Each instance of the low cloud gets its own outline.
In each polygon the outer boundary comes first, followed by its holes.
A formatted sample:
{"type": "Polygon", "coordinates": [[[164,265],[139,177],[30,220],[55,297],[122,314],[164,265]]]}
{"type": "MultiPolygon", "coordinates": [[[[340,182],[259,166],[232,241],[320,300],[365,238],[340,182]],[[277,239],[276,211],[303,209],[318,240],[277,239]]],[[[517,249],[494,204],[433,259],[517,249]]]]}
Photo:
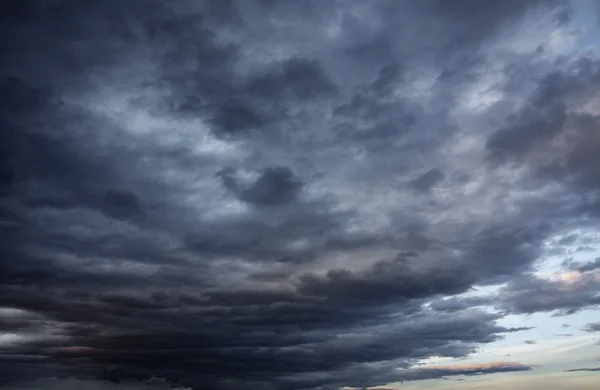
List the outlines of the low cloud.
{"type": "Polygon", "coordinates": [[[513,362],[489,362],[491,363],[471,364],[459,364],[429,367],[416,370],[420,373],[423,372],[423,373],[431,371],[441,376],[462,375],[474,375],[494,373],[518,371],[529,371],[533,367],[513,362]]]}
{"type": "Polygon", "coordinates": [[[584,327],[584,331],[589,332],[600,332],[600,322],[596,322],[594,323],[589,323],[584,327]]]}
{"type": "MultiPolygon", "coordinates": [[[[600,81],[600,62],[561,37],[574,27],[568,15],[584,6],[562,2],[506,0],[483,5],[482,1],[347,1],[343,2],[259,0],[203,1],[113,0],[89,2],[5,0],[0,17],[0,103],[0,315],[0,380],[5,384],[43,377],[99,379],[108,371],[110,378],[89,386],[150,386],[134,379],[160,377],[178,385],[223,390],[335,389],[344,386],[368,387],[400,381],[530,370],[529,366],[513,363],[423,368],[420,364],[432,358],[462,359],[522,328],[500,326],[506,314],[568,314],[600,305],[597,261],[583,263],[549,279],[533,272],[548,254],[593,247],[595,240],[580,240],[578,232],[600,223],[597,86],[600,81]],[[501,286],[496,293],[474,295],[473,288],[501,286]]],[[[47,383],[52,388],[82,387],[84,382],[70,379],[47,383]]]]}
{"type": "Polygon", "coordinates": [[[600,371],[600,367],[597,367],[593,368],[578,368],[566,370],[563,371],[567,372],[596,372],[600,371]]]}
{"type": "Polygon", "coordinates": [[[132,381],[117,383],[106,381],[70,379],[47,378],[33,381],[18,382],[11,385],[11,389],[44,390],[75,390],[83,388],[87,390],[118,390],[122,389],[135,390],[161,390],[165,389],[178,390],[188,390],[187,388],[174,386],[170,384],[157,379],[145,381],[132,381]]]}

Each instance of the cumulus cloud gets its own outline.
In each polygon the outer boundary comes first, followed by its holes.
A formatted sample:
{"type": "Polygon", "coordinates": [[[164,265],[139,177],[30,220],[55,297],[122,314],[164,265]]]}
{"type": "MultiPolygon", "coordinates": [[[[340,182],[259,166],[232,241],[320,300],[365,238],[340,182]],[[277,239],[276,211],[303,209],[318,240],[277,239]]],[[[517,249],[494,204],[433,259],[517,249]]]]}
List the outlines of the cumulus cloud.
{"type": "MultiPolygon", "coordinates": [[[[499,326],[504,315],[544,312],[570,313],[600,304],[597,260],[571,267],[552,279],[535,274],[535,266],[550,252],[579,242],[572,232],[596,226],[600,217],[597,91],[600,63],[591,53],[572,53],[549,37],[570,32],[574,5],[566,1],[500,1],[484,5],[479,1],[324,1],[235,0],[129,1],[9,0],[0,7],[0,149],[0,315],[0,378],[5,385],[39,377],[104,378],[89,386],[115,389],[131,379],[137,387],[160,386],[139,381],[156,375],[178,385],[217,389],[262,388],[271,390],[376,386],[398,381],[528,370],[532,367],[518,363],[425,367],[417,366],[433,357],[464,359],[483,345],[528,328],[499,326]],[[464,297],[473,286],[502,285],[497,293],[464,297]]],[[[51,388],[80,387],[79,378],[44,382],[51,388]]]]}

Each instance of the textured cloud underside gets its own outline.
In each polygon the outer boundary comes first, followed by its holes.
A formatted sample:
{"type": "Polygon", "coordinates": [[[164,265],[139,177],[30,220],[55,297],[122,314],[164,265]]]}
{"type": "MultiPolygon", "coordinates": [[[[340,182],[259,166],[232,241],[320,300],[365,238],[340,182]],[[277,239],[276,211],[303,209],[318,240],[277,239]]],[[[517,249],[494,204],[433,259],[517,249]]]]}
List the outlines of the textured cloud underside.
{"type": "Polygon", "coordinates": [[[76,380],[103,377],[122,382],[158,376],[177,385],[219,389],[322,389],[384,385],[399,381],[529,370],[528,362],[464,366],[419,366],[433,357],[460,359],[520,328],[506,328],[497,322],[508,314],[569,313],[599,307],[600,271],[597,259],[586,263],[566,261],[555,277],[543,277],[536,269],[547,256],[568,256],[594,247],[600,215],[600,108],[597,96],[600,62],[592,52],[573,52],[574,6],[566,1],[375,1],[183,0],[174,2],[144,1],[10,1],[0,7],[0,125],[0,380],[2,384],[40,377],[70,377],[67,387],[78,387],[76,380]],[[466,295],[474,286],[502,285],[491,294],[466,295]]]}

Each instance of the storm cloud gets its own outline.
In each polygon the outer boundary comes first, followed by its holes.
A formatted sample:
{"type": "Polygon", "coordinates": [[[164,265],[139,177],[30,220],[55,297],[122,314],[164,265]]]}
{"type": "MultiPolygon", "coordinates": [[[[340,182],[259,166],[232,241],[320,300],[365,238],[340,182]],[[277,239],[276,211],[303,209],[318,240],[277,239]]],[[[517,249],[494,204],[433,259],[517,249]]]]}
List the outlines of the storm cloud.
{"type": "Polygon", "coordinates": [[[597,92],[600,81],[600,60],[585,51],[568,58],[559,43],[546,39],[571,31],[573,5],[566,1],[401,1],[233,0],[125,1],[3,1],[0,10],[0,363],[0,385],[39,379],[45,388],[75,388],[84,380],[101,389],[117,388],[131,379],[141,390],[155,385],[143,381],[156,376],[175,386],[216,389],[328,389],[384,385],[395,382],[532,370],[526,362],[422,366],[433,357],[462,359],[511,333],[531,329],[499,325],[505,315],[547,312],[565,315],[600,306],[598,261],[565,264],[559,276],[543,277],[535,272],[541,259],[596,243],[579,237],[600,223],[600,146],[597,92]],[[475,287],[500,286],[496,292],[467,296],[475,287]]]}

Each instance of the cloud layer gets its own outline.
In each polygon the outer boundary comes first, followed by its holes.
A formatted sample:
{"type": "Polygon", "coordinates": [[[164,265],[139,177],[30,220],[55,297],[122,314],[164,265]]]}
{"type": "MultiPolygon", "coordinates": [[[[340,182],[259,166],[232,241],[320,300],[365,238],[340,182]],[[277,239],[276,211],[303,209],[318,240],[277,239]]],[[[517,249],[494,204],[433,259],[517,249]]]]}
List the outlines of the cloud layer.
{"type": "Polygon", "coordinates": [[[568,313],[600,305],[598,260],[583,264],[567,263],[561,275],[547,278],[535,273],[541,259],[588,245],[600,218],[600,146],[597,89],[600,78],[600,61],[592,54],[567,55],[559,39],[548,41],[548,34],[568,40],[572,27],[572,8],[567,2],[507,1],[488,3],[477,1],[224,1],[14,1],[2,2],[0,51],[7,53],[0,62],[0,315],[0,381],[4,383],[45,376],[130,378],[163,377],[182,385],[209,388],[321,389],[383,385],[399,381],[529,370],[524,363],[491,363],[487,365],[420,367],[430,357],[462,358],[518,329],[498,325],[505,314],[568,313]],[[497,293],[465,297],[473,287],[499,285],[497,293]]]}

